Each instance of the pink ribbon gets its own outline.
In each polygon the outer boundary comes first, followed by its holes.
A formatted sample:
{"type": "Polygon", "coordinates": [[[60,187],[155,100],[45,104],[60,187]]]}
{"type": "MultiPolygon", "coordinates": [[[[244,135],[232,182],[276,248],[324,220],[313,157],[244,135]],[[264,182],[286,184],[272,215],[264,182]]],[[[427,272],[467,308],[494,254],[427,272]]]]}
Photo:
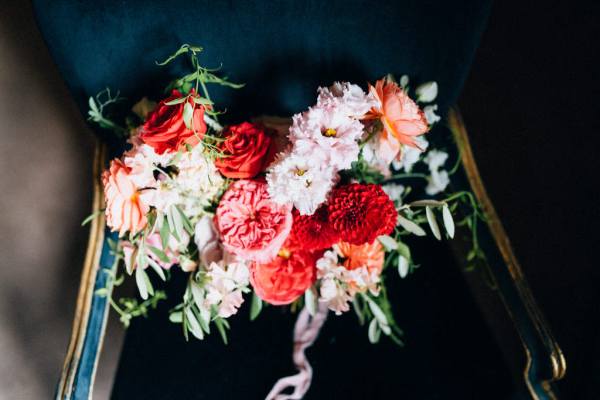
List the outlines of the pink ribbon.
{"type": "Polygon", "coordinates": [[[294,334],[294,341],[293,360],[295,365],[299,372],[295,375],[290,376],[279,379],[266,397],[266,400],[301,400],[311,385],[313,370],[305,354],[305,350],[312,345],[317,338],[321,328],[327,318],[328,310],[326,303],[319,303],[317,312],[315,316],[311,318],[309,312],[305,306],[299,314],[295,325],[294,334]],[[293,388],[293,392],[289,394],[281,393],[289,388],[293,388]]]}

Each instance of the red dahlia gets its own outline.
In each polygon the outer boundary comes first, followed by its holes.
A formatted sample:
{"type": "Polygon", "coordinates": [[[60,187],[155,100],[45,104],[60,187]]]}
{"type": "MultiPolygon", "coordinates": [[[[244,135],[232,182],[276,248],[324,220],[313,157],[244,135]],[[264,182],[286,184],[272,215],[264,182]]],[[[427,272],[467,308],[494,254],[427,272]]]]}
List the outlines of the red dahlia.
{"type": "Polygon", "coordinates": [[[293,211],[293,223],[291,232],[288,241],[292,246],[296,246],[306,251],[321,250],[331,247],[334,243],[338,242],[340,237],[337,231],[334,230],[328,220],[328,216],[326,207],[321,207],[312,215],[301,215],[295,208],[293,211]]]}
{"type": "Polygon", "coordinates": [[[333,190],[327,206],[328,216],[331,226],[339,233],[341,240],[354,244],[372,243],[378,236],[391,233],[396,225],[397,213],[393,202],[378,184],[357,184],[353,183],[333,190]]]}

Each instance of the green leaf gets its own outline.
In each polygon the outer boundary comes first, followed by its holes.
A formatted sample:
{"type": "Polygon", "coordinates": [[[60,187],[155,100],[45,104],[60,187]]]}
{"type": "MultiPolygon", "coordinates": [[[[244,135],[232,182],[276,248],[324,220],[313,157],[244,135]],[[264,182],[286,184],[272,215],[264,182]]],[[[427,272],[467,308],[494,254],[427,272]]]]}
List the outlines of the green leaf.
{"type": "Polygon", "coordinates": [[[381,333],[376,319],[372,319],[369,325],[368,330],[368,335],[369,341],[373,344],[375,344],[379,342],[381,333]]]}
{"type": "Polygon", "coordinates": [[[226,325],[226,321],[221,319],[222,318],[216,318],[214,322],[222,338],[223,341],[227,346],[228,342],[226,331],[226,327],[228,324],[226,325]]]}
{"type": "Polygon", "coordinates": [[[398,215],[398,224],[404,228],[407,231],[416,235],[417,236],[425,236],[426,232],[418,225],[412,221],[406,218],[401,215],[398,215]]]}
{"type": "Polygon", "coordinates": [[[388,251],[396,250],[398,246],[397,242],[391,237],[387,235],[382,235],[377,238],[381,244],[385,247],[386,251],[390,252],[388,251]]]}
{"type": "Polygon", "coordinates": [[[428,223],[432,232],[434,236],[437,240],[441,240],[441,234],[438,223],[432,210],[431,207],[427,206],[426,209],[426,215],[428,223]]]}
{"type": "Polygon", "coordinates": [[[173,54],[168,57],[167,59],[162,62],[157,62],[155,63],[159,66],[163,66],[169,63],[179,56],[183,54],[186,54],[190,49],[194,52],[199,52],[203,50],[201,49],[203,48],[190,46],[186,44],[184,44],[173,54]]]}
{"type": "Polygon", "coordinates": [[[182,97],[169,101],[170,102],[165,102],[164,104],[169,106],[174,105],[180,104],[187,100],[187,97],[182,97]]]}
{"type": "Polygon", "coordinates": [[[93,97],[89,97],[88,102],[91,111],[92,111],[96,114],[100,113],[99,112],[99,110],[97,106],[93,97]]]}
{"type": "Polygon", "coordinates": [[[104,210],[97,210],[91,214],[82,221],[81,226],[84,226],[96,218],[103,213],[104,213],[104,210]]]}
{"type": "Polygon", "coordinates": [[[194,107],[190,102],[186,103],[183,109],[183,120],[185,124],[188,129],[192,129],[192,121],[193,117],[194,107]]]}
{"type": "Polygon", "coordinates": [[[190,289],[194,302],[199,309],[202,309],[204,301],[204,289],[197,283],[191,280],[190,285],[190,289]]]}
{"type": "Polygon", "coordinates": [[[250,320],[255,320],[260,313],[261,312],[263,303],[261,299],[254,293],[251,302],[250,316],[250,320]]]}
{"type": "Polygon", "coordinates": [[[214,103],[208,99],[201,97],[194,97],[193,100],[195,104],[204,105],[211,105],[214,103]]]}
{"type": "Polygon", "coordinates": [[[169,221],[170,226],[177,240],[181,240],[184,236],[182,235],[184,234],[183,223],[181,215],[177,210],[176,206],[171,206],[168,211],[167,215],[172,217],[169,221]],[[171,226],[171,222],[173,223],[171,226]]]}
{"type": "Polygon", "coordinates": [[[447,203],[445,203],[441,201],[433,200],[419,200],[417,201],[412,202],[408,205],[411,207],[440,207],[447,203]]]}
{"type": "Polygon", "coordinates": [[[369,307],[375,318],[379,323],[381,325],[389,325],[388,319],[377,303],[368,297],[369,296],[364,295],[364,297],[367,301],[369,305],[369,307]]]}
{"type": "Polygon", "coordinates": [[[183,223],[185,230],[191,235],[195,234],[194,233],[194,229],[190,220],[179,206],[176,205],[175,207],[179,214],[183,223]]]}
{"type": "Polygon", "coordinates": [[[406,244],[400,241],[396,244],[398,244],[397,252],[408,260],[412,260],[410,249],[406,244]]]}
{"type": "Polygon", "coordinates": [[[161,244],[163,249],[167,248],[169,242],[170,234],[169,225],[167,220],[162,216],[163,219],[161,224],[160,233],[161,244]]]}
{"type": "Polygon", "coordinates": [[[190,307],[186,307],[185,310],[185,316],[188,323],[188,327],[190,332],[197,338],[202,341],[204,337],[204,334],[202,330],[196,317],[190,307]]]}
{"type": "Polygon", "coordinates": [[[145,300],[148,298],[149,291],[147,285],[147,277],[143,269],[138,267],[135,271],[135,276],[136,284],[138,288],[141,298],[145,300]]]}
{"type": "Polygon", "coordinates": [[[455,231],[455,227],[453,218],[449,208],[447,204],[445,204],[442,209],[442,213],[444,225],[447,233],[450,238],[454,238],[455,231]]]}
{"type": "Polygon", "coordinates": [[[176,311],[169,314],[169,320],[174,323],[182,323],[183,317],[182,312],[180,311],[176,311]]]}
{"type": "Polygon", "coordinates": [[[311,287],[305,291],[305,305],[310,315],[314,317],[316,315],[317,311],[317,297],[315,289],[311,287]]]}
{"type": "Polygon", "coordinates": [[[161,250],[153,246],[148,245],[148,247],[152,253],[158,257],[162,262],[169,263],[170,261],[169,257],[161,250]]]}
{"type": "Polygon", "coordinates": [[[409,260],[403,256],[399,254],[398,261],[398,269],[399,275],[401,278],[405,278],[408,274],[409,270],[409,260]]]}
{"type": "Polygon", "coordinates": [[[161,279],[162,281],[166,281],[166,278],[164,272],[162,268],[152,257],[148,257],[147,260],[149,265],[157,274],[161,279]]]}

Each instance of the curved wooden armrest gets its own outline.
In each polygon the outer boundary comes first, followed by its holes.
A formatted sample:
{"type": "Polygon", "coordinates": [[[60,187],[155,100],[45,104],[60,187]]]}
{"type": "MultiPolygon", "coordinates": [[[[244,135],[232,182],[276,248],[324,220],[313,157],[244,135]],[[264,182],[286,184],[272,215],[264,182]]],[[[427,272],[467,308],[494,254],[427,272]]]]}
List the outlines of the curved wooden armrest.
{"type": "Polygon", "coordinates": [[[490,270],[498,284],[498,291],[522,341],[527,361],[523,371],[525,383],[533,399],[553,399],[557,398],[551,383],[562,378],[566,371],[566,362],[562,352],[540,310],[533,296],[502,224],[485,189],[476,164],[462,117],[457,109],[452,109],[448,115],[448,123],[459,151],[468,183],[487,217],[487,229],[480,233],[488,237],[489,241],[495,243],[495,249],[490,250],[498,252],[496,259],[502,262],[491,263],[490,270]]]}
{"type": "Polygon", "coordinates": [[[114,258],[109,245],[108,240],[113,234],[106,230],[104,216],[101,212],[104,203],[102,185],[100,181],[100,175],[105,165],[107,146],[97,140],[95,152],[93,170],[93,197],[92,212],[98,213],[98,217],[94,218],[91,223],[90,233],[82,272],[71,336],[60,380],[57,387],[55,398],[60,400],[67,399],[87,399],[91,398],[94,379],[104,336],[109,307],[108,296],[96,294],[97,289],[106,287],[112,289],[112,281],[109,276],[112,271],[114,258]]]}

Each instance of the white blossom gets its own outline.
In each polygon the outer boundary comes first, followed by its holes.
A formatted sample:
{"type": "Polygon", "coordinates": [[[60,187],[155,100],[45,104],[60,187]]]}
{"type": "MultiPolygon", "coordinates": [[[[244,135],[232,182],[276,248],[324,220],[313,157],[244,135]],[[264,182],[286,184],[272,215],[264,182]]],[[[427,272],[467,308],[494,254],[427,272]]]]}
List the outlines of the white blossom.
{"type": "Polygon", "coordinates": [[[448,157],[447,153],[443,151],[431,149],[423,160],[428,164],[428,166],[431,175],[427,178],[428,184],[425,190],[427,194],[434,195],[441,192],[446,189],[446,188],[449,183],[449,175],[447,171],[439,169],[445,164],[448,157]]]}
{"type": "Polygon", "coordinates": [[[423,110],[426,118],[429,125],[433,125],[441,120],[440,116],[435,113],[438,109],[438,104],[433,104],[435,105],[431,105],[425,106],[423,110]]]}
{"type": "Polygon", "coordinates": [[[405,188],[403,185],[394,183],[388,183],[384,185],[383,184],[382,188],[384,191],[390,198],[392,200],[397,204],[395,205],[401,205],[402,201],[402,195],[404,192],[405,188]]]}
{"type": "Polygon", "coordinates": [[[403,169],[405,172],[410,173],[413,167],[419,160],[424,151],[428,148],[429,144],[427,140],[424,136],[419,136],[414,139],[420,148],[403,145],[401,153],[401,159],[392,161],[392,165],[395,170],[399,170],[403,169]]]}
{"type": "Polygon", "coordinates": [[[417,96],[417,101],[427,103],[434,101],[438,94],[438,86],[436,81],[431,81],[422,84],[417,87],[415,91],[417,96]]]}
{"type": "Polygon", "coordinates": [[[328,166],[316,157],[301,156],[293,153],[283,153],[271,167],[267,175],[268,190],[272,200],[280,204],[292,204],[304,215],[311,215],[326,199],[327,195],[337,180],[337,175],[332,168],[328,166]]]}

